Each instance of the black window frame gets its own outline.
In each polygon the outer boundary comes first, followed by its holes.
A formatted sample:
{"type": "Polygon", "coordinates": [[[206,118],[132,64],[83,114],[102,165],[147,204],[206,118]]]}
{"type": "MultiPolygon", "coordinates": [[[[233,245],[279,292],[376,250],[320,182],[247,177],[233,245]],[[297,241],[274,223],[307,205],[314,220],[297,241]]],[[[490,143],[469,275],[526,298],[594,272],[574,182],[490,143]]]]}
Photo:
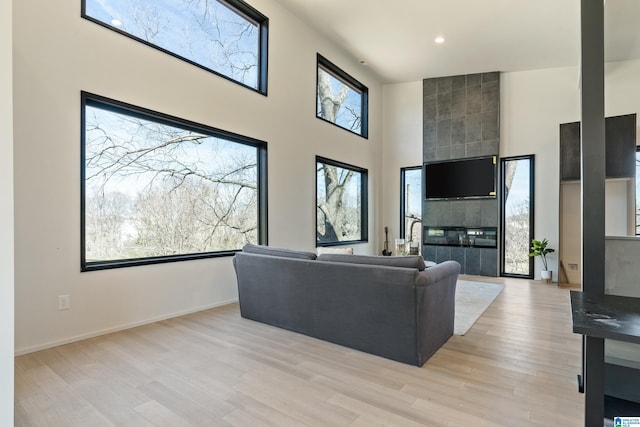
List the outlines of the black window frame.
{"type": "Polygon", "coordinates": [[[362,243],[368,242],[368,170],[357,166],[319,156],[315,156],[315,177],[315,227],[314,231],[316,244],[316,247],[339,246],[362,243]],[[320,163],[354,171],[360,173],[361,181],[361,191],[360,200],[361,207],[360,218],[360,239],[344,241],[335,241],[319,242],[318,237],[318,208],[317,204],[318,196],[318,175],[317,171],[318,163],[320,163]]]}
{"type": "Polygon", "coordinates": [[[317,53],[316,75],[315,102],[316,117],[321,120],[351,133],[362,137],[368,140],[368,88],[346,72],[323,56],[319,53],[317,53]],[[362,101],[361,106],[361,128],[359,133],[347,128],[320,116],[318,110],[318,102],[319,70],[320,68],[355,91],[361,94],[362,101]]]}
{"type": "Polygon", "coordinates": [[[182,56],[158,45],[154,44],[112,25],[86,14],[86,0],[81,0],[81,17],[110,30],[111,30],[150,47],[216,75],[241,86],[263,95],[267,96],[268,78],[268,38],[269,18],[247,3],[242,0],[215,0],[225,4],[230,9],[247,20],[255,23],[258,27],[259,38],[258,45],[259,50],[258,59],[258,80],[255,88],[245,84],[231,77],[182,56]]]}
{"type": "Polygon", "coordinates": [[[505,174],[505,166],[507,161],[522,160],[530,160],[529,181],[529,191],[530,195],[529,204],[530,219],[529,226],[529,232],[530,240],[527,245],[530,249],[531,241],[535,235],[535,155],[531,154],[525,155],[500,158],[500,276],[517,278],[534,279],[535,272],[534,265],[534,257],[529,257],[529,274],[525,274],[505,273],[505,221],[506,219],[505,206],[506,199],[505,194],[505,184],[504,180],[505,174]]]}
{"type": "MultiPolygon", "coordinates": [[[[634,213],[635,235],[640,237],[640,223],[639,219],[640,215],[640,211],[637,206],[639,202],[637,199],[634,208],[635,215],[634,213]]],[[[640,185],[640,181],[637,177],[638,173],[637,172],[640,167],[640,164],[638,156],[640,152],[640,146],[636,146],[636,156],[635,160],[636,166],[636,175],[634,191],[637,193],[637,189],[640,185]]]]}
{"type": "MultiPolygon", "coordinates": [[[[406,172],[409,171],[419,170],[423,172],[423,166],[413,166],[409,167],[401,167],[400,186],[400,238],[406,238],[405,216],[406,214],[405,207],[406,209],[406,195],[405,191],[406,183],[406,172]]],[[[421,182],[423,186],[424,174],[422,172],[421,182]]],[[[421,187],[420,193],[422,201],[422,196],[423,192],[421,187]]]]}
{"type": "Polygon", "coordinates": [[[236,143],[256,148],[257,168],[257,210],[258,215],[257,234],[258,244],[268,244],[268,208],[267,185],[267,142],[187,120],[91,93],[83,91],[81,93],[80,154],[80,226],[81,272],[182,261],[211,258],[232,256],[241,249],[198,253],[98,261],[87,262],[86,257],[85,231],[86,219],[85,203],[86,199],[86,106],[97,106],[110,111],[167,125],[195,131],[236,143]]]}

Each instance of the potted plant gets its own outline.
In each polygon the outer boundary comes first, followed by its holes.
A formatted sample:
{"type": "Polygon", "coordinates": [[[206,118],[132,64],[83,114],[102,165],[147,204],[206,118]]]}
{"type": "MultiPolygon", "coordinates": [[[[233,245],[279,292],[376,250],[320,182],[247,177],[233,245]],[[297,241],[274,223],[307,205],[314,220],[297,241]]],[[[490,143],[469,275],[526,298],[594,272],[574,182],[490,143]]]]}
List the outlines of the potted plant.
{"type": "Polygon", "coordinates": [[[540,256],[542,260],[544,268],[541,272],[541,279],[545,280],[547,283],[550,282],[552,276],[552,272],[548,269],[548,265],[546,255],[555,252],[555,250],[547,247],[548,245],[548,241],[545,237],[545,239],[541,240],[532,239],[530,252],[529,255],[531,257],[540,256]]]}

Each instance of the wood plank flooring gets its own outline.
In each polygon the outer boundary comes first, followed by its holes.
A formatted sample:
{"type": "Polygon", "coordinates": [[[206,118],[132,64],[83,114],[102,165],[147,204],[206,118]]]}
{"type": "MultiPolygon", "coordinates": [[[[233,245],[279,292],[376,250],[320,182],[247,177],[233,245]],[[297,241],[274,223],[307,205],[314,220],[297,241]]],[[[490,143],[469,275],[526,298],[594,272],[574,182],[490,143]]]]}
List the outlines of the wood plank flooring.
{"type": "Polygon", "coordinates": [[[580,371],[581,337],[572,333],[569,291],[552,284],[522,280],[464,276],[464,279],[505,283],[505,289],[465,336],[454,336],[420,369],[241,318],[238,306],[234,304],[17,357],[15,361],[15,426],[324,426],[583,426],[583,396],[577,392],[576,375],[580,371]]]}

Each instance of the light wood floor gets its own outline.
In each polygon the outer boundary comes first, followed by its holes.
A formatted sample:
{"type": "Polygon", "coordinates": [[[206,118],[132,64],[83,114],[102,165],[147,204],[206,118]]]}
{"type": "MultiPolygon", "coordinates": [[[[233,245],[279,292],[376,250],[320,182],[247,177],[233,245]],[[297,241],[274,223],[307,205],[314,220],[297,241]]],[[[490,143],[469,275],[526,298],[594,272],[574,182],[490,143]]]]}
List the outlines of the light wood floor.
{"type": "Polygon", "coordinates": [[[20,426],[322,426],[583,426],[583,396],[577,392],[576,375],[580,369],[581,338],[571,332],[569,291],[551,284],[513,279],[465,278],[507,283],[504,291],[465,336],[454,336],[421,368],[402,364],[241,318],[235,304],[17,357],[15,365],[15,425],[20,426]]]}

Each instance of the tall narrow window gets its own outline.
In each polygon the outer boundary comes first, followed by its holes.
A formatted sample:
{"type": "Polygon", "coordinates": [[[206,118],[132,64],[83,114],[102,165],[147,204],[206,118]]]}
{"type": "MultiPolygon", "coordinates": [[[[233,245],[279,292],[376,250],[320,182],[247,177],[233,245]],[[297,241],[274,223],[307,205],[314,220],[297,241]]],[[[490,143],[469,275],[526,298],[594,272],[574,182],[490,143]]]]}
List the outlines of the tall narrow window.
{"type": "Polygon", "coordinates": [[[529,257],[530,244],[533,237],[534,193],[534,155],[506,158],[501,160],[502,194],[501,198],[502,228],[502,275],[520,277],[533,278],[533,258],[529,257]]]}
{"type": "Polygon", "coordinates": [[[405,239],[405,244],[410,248],[417,247],[420,251],[422,236],[421,228],[422,218],[422,166],[401,168],[401,184],[400,237],[405,239]]]}
{"type": "Polygon", "coordinates": [[[318,54],[317,59],[317,118],[327,121],[366,138],[368,137],[368,89],[362,84],[334,64],[318,54]]]}
{"type": "Polygon", "coordinates": [[[82,126],[81,227],[82,271],[226,255],[230,255],[247,243],[266,243],[266,143],[87,93],[82,93],[82,126]]]}
{"type": "Polygon", "coordinates": [[[268,18],[241,0],[82,0],[82,16],[87,19],[183,60],[265,94],[267,90],[267,52],[268,18]]]}
{"type": "Polygon", "coordinates": [[[317,220],[316,224],[317,246],[325,246],[368,241],[368,230],[367,193],[368,189],[367,170],[354,166],[316,156],[316,192],[317,220]]]}

